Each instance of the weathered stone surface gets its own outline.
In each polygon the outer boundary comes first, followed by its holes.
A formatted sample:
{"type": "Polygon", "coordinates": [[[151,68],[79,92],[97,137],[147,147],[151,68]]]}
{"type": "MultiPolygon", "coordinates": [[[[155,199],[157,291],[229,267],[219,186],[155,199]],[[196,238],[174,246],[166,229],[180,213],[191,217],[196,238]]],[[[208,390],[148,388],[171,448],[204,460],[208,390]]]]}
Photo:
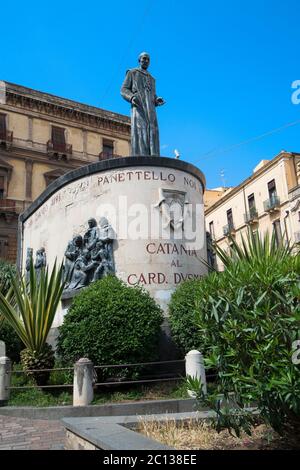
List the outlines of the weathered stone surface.
{"type": "MultiPolygon", "coordinates": [[[[173,159],[152,157],[130,157],[89,165],[63,176],[52,188],[48,188],[32,206],[21,217],[20,234],[23,229],[20,247],[20,259],[23,270],[26,264],[26,248],[31,247],[36,252],[41,246],[45,247],[48,265],[52,266],[56,257],[59,263],[64,259],[67,242],[80,234],[83,238],[87,230],[87,220],[94,217],[98,222],[104,215],[108,219],[116,235],[112,245],[116,275],[130,285],[140,284],[145,287],[166,311],[171,294],[179,283],[187,279],[194,279],[206,274],[207,270],[201,260],[206,259],[206,246],[204,220],[203,191],[205,181],[201,171],[187,163],[173,159]],[[184,213],[186,207],[192,208],[187,216],[195,219],[195,231],[200,237],[200,243],[194,248],[185,239],[176,237],[181,228],[186,226],[186,220],[181,213],[175,214],[175,206],[184,213]],[[147,231],[147,217],[136,216],[141,207],[147,209],[150,222],[152,217],[161,225],[170,230],[168,237],[163,237],[160,233],[147,231]],[[196,205],[203,212],[195,218],[195,211],[196,205]],[[124,232],[121,222],[127,222],[127,227],[124,232]]],[[[60,326],[66,311],[62,306],[58,311],[53,326],[60,326]]]]}

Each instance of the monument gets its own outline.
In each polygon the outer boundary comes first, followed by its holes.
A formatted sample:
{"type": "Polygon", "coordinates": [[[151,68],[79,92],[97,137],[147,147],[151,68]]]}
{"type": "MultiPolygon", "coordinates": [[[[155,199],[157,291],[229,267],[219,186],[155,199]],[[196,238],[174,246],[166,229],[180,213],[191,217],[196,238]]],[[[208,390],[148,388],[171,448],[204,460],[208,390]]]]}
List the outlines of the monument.
{"type": "Polygon", "coordinates": [[[37,270],[47,261],[50,268],[55,261],[64,262],[64,274],[66,285],[61,304],[54,321],[54,329],[60,325],[73,297],[88,285],[109,274],[115,274],[130,286],[142,285],[162,307],[167,317],[170,295],[181,282],[190,279],[197,279],[207,274],[206,259],[207,259],[203,196],[205,179],[201,171],[189,163],[173,158],[160,157],[159,134],[155,107],[164,104],[164,100],[156,95],[154,78],[147,71],[150,61],[149,54],[143,53],[139,57],[139,67],[128,71],[121,89],[122,96],[131,103],[132,135],[132,155],[120,158],[113,158],[87,165],[72,171],[54,181],[20,217],[18,259],[20,269],[25,273],[35,252],[35,266],[37,270]]]}
{"type": "Polygon", "coordinates": [[[150,57],[148,53],[144,52],[139,55],[140,67],[132,69],[127,71],[125,79],[121,89],[121,94],[123,98],[131,103],[131,154],[134,156],[160,156],[159,133],[156,112],[156,107],[164,104],[165,102],[162,97],[157,97],[155,83],[154,79],[147,70],[150,63],[150,57]]]}

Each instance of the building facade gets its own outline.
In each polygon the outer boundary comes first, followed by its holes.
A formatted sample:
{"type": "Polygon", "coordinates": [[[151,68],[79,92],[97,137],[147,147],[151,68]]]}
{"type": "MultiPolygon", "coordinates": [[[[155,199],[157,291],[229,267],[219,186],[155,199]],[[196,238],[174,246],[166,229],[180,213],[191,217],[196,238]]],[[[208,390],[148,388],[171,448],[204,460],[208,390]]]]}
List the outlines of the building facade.
{"type": "Polygon", "coordinates": [[[130,119],[126,116],[58,97],[6,82],[0,82],[0,259],[15,262],[17,249],[17,231],[18,217],[43,191],[54,180],[73,169],[108,158],[130,155],[130,119]]]}
{"type": "MultiPolygon", "coordinates": [[[[257,231],[262,235],[268,231],[270,234],[274,232],[277,242],[300,243],[300,154],[283,151],[271,160],[262,160],[254,170],[252,175],[239,185],[227,191],[215,202],[206,209],[206,229],[212,241],[225,250],[230,246],[230,234],[239,244],[242,236],[246,237],[248,230],[257,231]]],[[[215,261],[218,269],[223,269],[220,259],[215,261]]]]}

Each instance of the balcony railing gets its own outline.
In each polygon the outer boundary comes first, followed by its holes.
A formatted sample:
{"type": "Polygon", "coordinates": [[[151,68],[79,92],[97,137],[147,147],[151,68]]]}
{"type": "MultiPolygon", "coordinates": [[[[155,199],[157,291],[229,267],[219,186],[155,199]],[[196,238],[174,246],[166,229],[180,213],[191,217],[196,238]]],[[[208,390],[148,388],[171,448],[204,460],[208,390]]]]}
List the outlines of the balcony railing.
{"type": "Polygon", "coordinates": [[[234,224],[228,224],[224,226],[223,227],[223,232],[224,236],[226,236],[233,235],[235,231],[234,224]]]}
{"type": "Polygon", "coordinates": [[[254,223],[258,221],[258,213],[256,209],[257,208],[251,208],[250,211],[245,213],[244,216],[244,220],[246,224],[249,224],[254,223]]]}
{"type": "Polygon", "coordinates": [[[101,152],[99,155],[99,160],[104,160],[116,158],[120,158],[123,156],[112,153],[108,152],[101,152]]]}
{"type": "Polygon", "coordinates": [[[292,201],[297,198],[300,197],[300,185],[299,185],[295,187],[289,191],[289,200],[292,201]]]}
{"type": "Polygon", "coordinates": [[[0,143],[5,145],[7,149],[11,148],[13,140],[13,131],[3,130],[0,133],[0,143]]]}
{"type": "Polygon", "coordinates": [[[278,196],[274,196],[264,201],[263,206],[264,204],[264,210],[267,212],[272,212],[278,210],[280,206],[280,200],[278,196]]]}
{"type": "Polygon", "coordinates": [[[23,212],[29,204],[30,203],[26,204],[25,201],[8,199],[0,199],[0,212],[3,213],[18,213],[16,214],[23,212]]]}
{"type": "Polygon", "coordinates": [[[64,158],[68,160],[72,154],[72,145],[67,143],[58,143],[51,140],[50,139],[47,143],[47,152],[49,156],[53,158],[60,159],[64,158]]]}

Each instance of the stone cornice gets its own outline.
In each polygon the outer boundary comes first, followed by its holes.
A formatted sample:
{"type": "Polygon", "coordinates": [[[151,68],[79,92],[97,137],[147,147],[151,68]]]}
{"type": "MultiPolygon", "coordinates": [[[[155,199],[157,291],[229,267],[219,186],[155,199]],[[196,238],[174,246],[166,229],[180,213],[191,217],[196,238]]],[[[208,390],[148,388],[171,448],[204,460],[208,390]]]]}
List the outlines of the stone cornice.
{"type": "Polygon", "coordinates": [[[7,104],[20,108],[38,112],[48,115],[52,115],[60,118],[106,130],[113,130],[128,136],[130,133],[130,121],[129,117],[77,102],[34,90],[29,88],[5,82],[6,90],[6,100],[7,104]]]}
{"type": "Polygon", "coordinates": [[[20,216],[20,223],[22,223],[28,219],[33,213],[57,191],[68,184],[79,179],[104,171],[138,167],[148,166],[153,168],[158,167],[168,168],[177,170],[181,170],[192,175],[194,177],[198,179],[204,192],[206,182],[204,174],[198,168],[191,164],[184,161],[166,157],[147,157],[143,156],[135,157],[129,156],[127,157],[113,158],[86,165],[72,171],[70,171],[56,180],[47,187],[41,194],[20,216]]]}

